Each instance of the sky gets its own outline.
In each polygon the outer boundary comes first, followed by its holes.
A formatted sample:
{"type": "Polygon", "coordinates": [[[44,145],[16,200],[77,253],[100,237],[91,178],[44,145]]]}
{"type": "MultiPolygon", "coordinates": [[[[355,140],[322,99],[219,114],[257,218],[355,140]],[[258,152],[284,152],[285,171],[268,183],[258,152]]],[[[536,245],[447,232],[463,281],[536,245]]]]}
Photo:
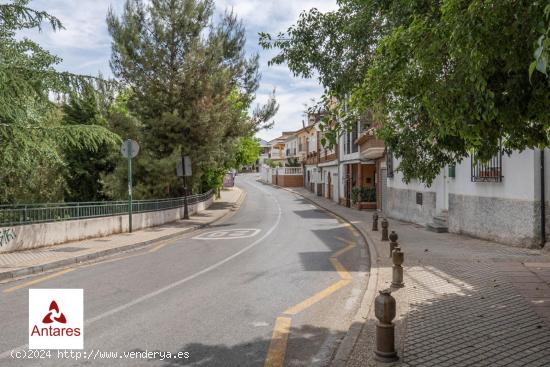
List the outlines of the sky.
{"type": "MultiPolygon", "coordinates": [[[[304,118],[305,105],[312,105],[312,100],[320,97],[322,90],[316,79],[304,79],[292,76],[286,65],[268,66],[268,61],[276,52],[263,50],[258,44],[258,32],[276,33],[285,30],[296,21],[302,11],[316,8],[323,12],[337,9],[336,0],[215,0],[217,20],[226,9],[233,8],[245,24],[247,35],[246,51],[250,55],[256,52],[260,54],[260,69],[262,80],[257,95],[257,103],[264,103],[275,88],[277,101],[280,105],[279,111],[274,118],[275,124],[272,129],[259,132],[257,136],[266,140],[270,140],[280,135],[282,131],[288,131],[300,129],[304,118]]],[[[66,29],[58,32],[54,32],[46,28],[40,33],[31,33],[30,37],[39,42],[42,46],[63,59],[58,69],[76,73],[96,75],[100,72],[107,77],[112,75],[109,65],[111,50],[111,40],[107,30],[105,19],[109,7],[113,8],[117,14],[121,14],[124,0],[33,0],[30,4],[32,8],[47,11],[61,20],[66,29]]]]}

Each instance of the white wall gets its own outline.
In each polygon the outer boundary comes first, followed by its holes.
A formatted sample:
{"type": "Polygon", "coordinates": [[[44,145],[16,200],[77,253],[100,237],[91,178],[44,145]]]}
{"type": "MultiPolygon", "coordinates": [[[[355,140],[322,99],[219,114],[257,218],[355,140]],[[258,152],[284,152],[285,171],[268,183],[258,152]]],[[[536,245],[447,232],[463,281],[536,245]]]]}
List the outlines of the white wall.
{"type": "MultiPolygon", "coordinates": [[[[503,177],[502,182],[471,182],[471,161],[469,157],[456,165],[455,178],[450,178],[446,181],[448,186],[447,193],[463,195],[490,197],[497,197],[509,199],[534,200],[535,196],[535,173],[538,169],[535,160],[535,152],[532,150],[527,150],[521,153],[515,151],[511,156],[503,155],[502,160],[502,173],[503,177]]],[[[400,189],[405,189],[428,192],[437,192],[441,189],[444,179],[443,170],[436,178],[430,187],[416,180],[412,180],[408,185],[403,180],[403,176],[401,172],[395,172],[399,164],[398,160],[394,159],[394,179],[388,178],[388,187],[400,189]]],[[[445,170],[445,176],[449,172],[445,170]]]]}
{"type": "MultiPolygon", "coordinates": [[[[28,225],[16,226],[9,228],[0,228],[0,231],[6,230],[13,231],[15,238],[7,243],[0,247],[0,253],[10,252],[35,248],[59,244],[72,241],[77,241],[91,238],[107,236],[115,233],[128,232],[128,215],[115,216],[77,220],[32,224],[28,225]]],[[[132,214],[133,230],[137,230],[160,225],[179,220],[183,217],[183,208],[178,208],[169,210],[132,214]]],[[[195,204],[189,206],[189,213],[193,214],[204,210],[211,205],[213,198],[211,198],[207,201],[195,204]]]]}
{"type": "Polygon", "coordinates": [[[461,163],[456,165],[456,178],[449,179],[449,192],[457,194],[466,195],[488,197],[497,197],[507,199],[515,199],[531,201],[535,199],[535,152],[532,150],[526,150],[520,153],[515,151],[510,157],[504,154],[502,158],[502,182],[471,182],[471,158],[464,159],[461,163]]]}
{"type": "MultiPolygon", "coordinates": [[[[540,153],[538,150],[534,152],[534,166],[535,168],[534,173],[534,177],[535,183],[534,188],[535,196],[536,200],[540,200],[540,153]]],[[[545,200],[550,202],[550,149],[546,148],[544,153],[545,173],[545,200]]]]}
{"type": "Polygon", "coordinates": [[[339,184],[338,167],[339,166],[336,165],[332,166],[328,166],[322,167],[323,182],[325,186],[325,190],[329,189],[328,188],[328,175],[331,175],[331,183],[334,188],[333,195],[332,199],[336,202],[338,202],[339,194],[339,184]]]}
{"type": "Polygon", "coordinates": [[[316,152],[317,150],[317,131],[318,130],[314,129],[309,133],[308,142],[308,153],[316,152]]]}
{"type": "Polygon", "coordinates": [[[296,152],[297,154],[298,142],[297,137],[291,137],[293,138],[289,138],[285,143],[285,155],[288,149],[289,155],[290,156],[294,156],[296,152]]]}

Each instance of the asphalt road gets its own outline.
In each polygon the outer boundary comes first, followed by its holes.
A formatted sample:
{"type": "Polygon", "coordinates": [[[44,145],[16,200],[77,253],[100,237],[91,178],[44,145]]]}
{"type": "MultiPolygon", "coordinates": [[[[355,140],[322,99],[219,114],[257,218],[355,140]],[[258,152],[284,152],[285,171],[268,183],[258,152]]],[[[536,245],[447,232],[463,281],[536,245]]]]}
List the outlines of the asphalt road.
{"type": "Polygon", "coordinates": [[[93,263],[77,266],[75,270],[41,281],[42,275],[0,285],[0,366],[278,366],[321,366],[326,364],[350,325],[365,290],[367,278],[365,246],[361,239],[350,227],[296,195],[258,182],[255,175],[237,176],[237,185],[246,191],[247,195],[239,211],[207,228],[188,234],[169,243],[119,255],[93,263]],[[84,350],[87,360],[60,359],[57,351],[51,351],[51,359],[15,359],[8,354],[14,347],[25,349],[28,342],[28,288],[82,288],[84,292],[84,350]],[[188,357],[161,360],[157,358],[127,358],[122,353],[131,351],[188,352],[188,357]],[[6,289],[19,285],[23,287],[7,294],[6,289]],[[112,352],[110,359],[101,359],[112,352]],[[37,282],[26,287],[31,280],[37,282]]]}

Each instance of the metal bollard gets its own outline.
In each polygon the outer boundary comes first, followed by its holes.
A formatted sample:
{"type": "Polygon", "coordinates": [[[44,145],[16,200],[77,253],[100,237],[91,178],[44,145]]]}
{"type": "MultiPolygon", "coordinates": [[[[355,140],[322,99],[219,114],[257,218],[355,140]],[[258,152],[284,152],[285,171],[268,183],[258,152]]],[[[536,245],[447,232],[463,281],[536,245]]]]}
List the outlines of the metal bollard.
{"type": "Polygon", "coordinates": [[[393,265],[392,278],[392,284],[391,282],[392,287],[399,288],[404,287],[403,276],[403,269],[402,265],[404,261],[404,254],[398,245],[394,250],[392,256],[393,265]]]}
{"type": "Polygon", "coordinates": [[[399,360],[395,347],[395,326],[392,322],[396,315],[396,301],[391,295],[391,290],[387,289],[379,292],[380,293],[375,300],[375,315],[379,321],[376,326],[376,340],[375,359],[382,362],[393,362],[399,360]]]}
{"type": "Polygon", "coordinates": [[[372,231],[378,231],[378,222],[379,216],[378,218],[378,213],[375,212],[373,215],[372,231]]]}
{"type": "Polygon", "coordinates": [[[392,230],[389,236],[390,244],[390,253],[389,257],[391,258],[393,253],[393,250],[398,246],[397,239],[398,241],[398,236],[396,232],[392,230]]]}
{"type": "Polygon", "coordinates": [[[388,228],[389,224],[386,218],[383,218],[381,222],[382,230],[382,236],[381,240],[384,241],[388,241],[388,228]]]}

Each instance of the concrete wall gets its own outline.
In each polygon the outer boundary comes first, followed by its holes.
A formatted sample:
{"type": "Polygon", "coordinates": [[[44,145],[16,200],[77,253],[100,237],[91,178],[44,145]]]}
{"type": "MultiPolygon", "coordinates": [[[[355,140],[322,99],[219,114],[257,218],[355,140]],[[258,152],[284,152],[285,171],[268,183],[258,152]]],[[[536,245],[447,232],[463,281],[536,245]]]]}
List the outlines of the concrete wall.
{"type": "Polygon", "coordinates": [[[450,232],[465,234],[502,243],[526,247],[536,247],[540,242],[539,210],[536,202],[529,200],[510,199],[495,197],[449,194],[449,210],[448,223],[450,232]]]}
{"type": "MultiPolygon", "coordinates": [[[[76,241],[90,238],[101,237],[117,233],[128,232],[128,215],[116,216],[44,223],[16,226],[8,228],[0,228],[0,235],[2,239],[0,243],[0,253],[17,251],[59,244],[71,241],[76,241]],[[3,232],[7,236],[1,236],[3,232]]],[[[183,218],[183,207],[169,210],[132,214],[133,230],[152,227],[176,221],[183,218]]],[[[195,204],[189,206],[189,213],[193,214],[204,210],[211,205],[213,197],[207,201],[195,204]]]]}
{"type": "MultiPolygon", "coordinates": [[[[403,182],[401,173],[395,172],[393,179],[388,179],[388,213],[390,217],[422,224],[431,222],[433,216],[448,209],[449,232],[461,233],[509,244],[526,247],[533,247],[540,242],[540,156],[538,151],[526,150],[522,152],[515,152],[510,156],[502,155],[502,182],[471,182],[471,159],[467,158],[456,165],[455,178],[448,177],[447,167],[437,176],[431,187],[415,181],[408,184],[403,182]],[[422,192],[424,199],[423,207],[417,206],[415,192],[422,192]]],[[[546,179],[550,182],[550,159],[546,159],[546,179]]],[[[550,194],[549,182],[545,184],[546,194],[550,194]]],[[[550,150],[546,149],[546,156],[550,158],[550,150]]],[[[394,159],[394,167],[398,167],[399,162],[394,159]]],[[[550,224],[548,220],[546,226],[550,230],[550,224]]],[[[550,219],[550,212],[545,216],[550,219]]]]}
{"type": "Polygon", "coordinates": [[[391,218],[422,224],[424,225],[432,221],[433,216],[436,215],[436,192],[402,188],[388,187],[387,192],[386,214],[391,218]],[[417,193],[422,193],[422,204],[416,204],[416,199],[417,193]]]}

